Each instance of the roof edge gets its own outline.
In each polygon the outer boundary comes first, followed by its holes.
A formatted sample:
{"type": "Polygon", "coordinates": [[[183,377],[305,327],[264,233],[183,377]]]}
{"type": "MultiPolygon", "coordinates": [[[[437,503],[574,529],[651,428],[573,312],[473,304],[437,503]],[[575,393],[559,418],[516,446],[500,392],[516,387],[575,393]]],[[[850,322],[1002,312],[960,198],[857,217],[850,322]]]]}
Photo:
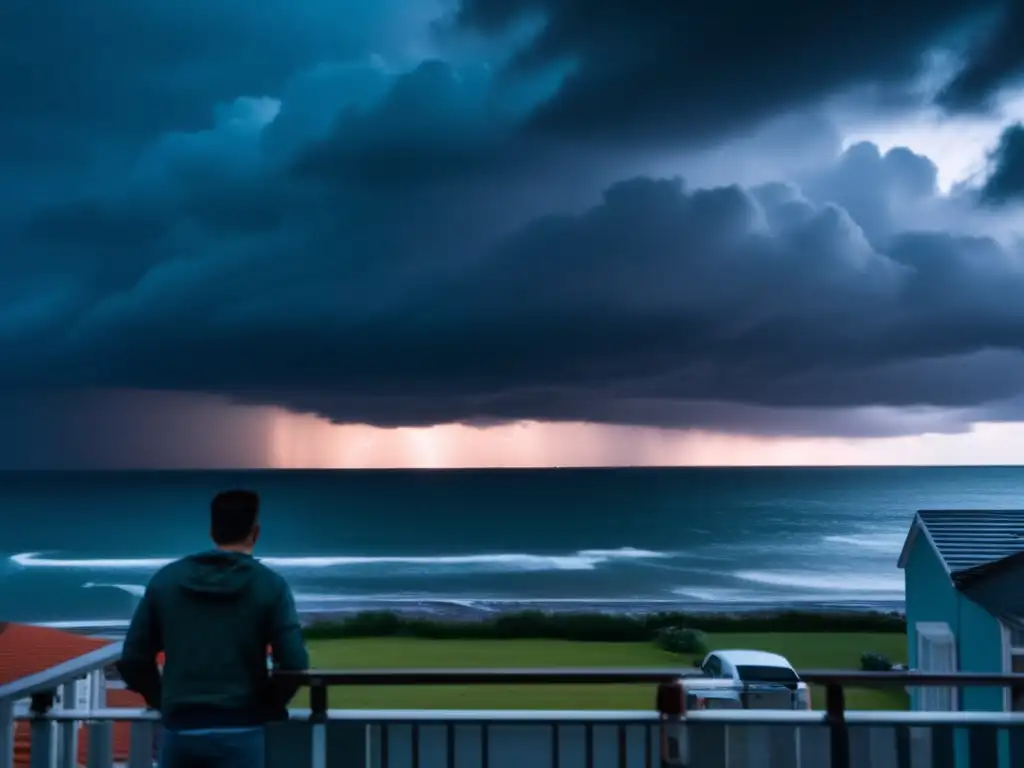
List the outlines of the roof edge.
{"type": "Polygon", "coordinates": [[[937,546],[921,515],[921,511],[917,511],[915,515],[897,562],[899,569],[905,569],[914,544],[919,535],[923,535],[931,549],[935,554],[943,569],[947,575],[952,576],[950,568],[937,546]]]}
{"type": "Polygon", "coordinates": [[[964,591],[999,576],[1005,571],[1024,561],[1024,551],[1008,554],[1002,558],[953,573],[952,580],[955,587],[958,591],[964,591]]]}
{"type": "Polygon", "coordinates": [[[898,568],[905,569],[909,556],[923,523],[919,513],[915,513],[897,561],[898,568]]]}

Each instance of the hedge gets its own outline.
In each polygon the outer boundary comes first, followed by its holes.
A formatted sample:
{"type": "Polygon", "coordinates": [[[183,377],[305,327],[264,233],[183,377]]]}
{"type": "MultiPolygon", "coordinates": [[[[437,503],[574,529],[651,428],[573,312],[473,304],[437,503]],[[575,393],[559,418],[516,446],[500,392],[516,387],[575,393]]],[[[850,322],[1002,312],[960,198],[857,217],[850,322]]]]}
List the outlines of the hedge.
{"type": "Polygon", "coordinates": [[[655,644],[661,649],[673,654],[682,655],[706,655],[709,651],[706,634],[699,630],[677,627],[670,627],[660,630],[655,637],[655,644]]]}
{"type": "Polygon", "coordinates": [[[305,636],[310,639],[328,639],[378,637],[411,637],[429,639],[556,639],[577,641],[626,642],[654,641],[660,630],[672,627],[684,627],[710,633],[744,632],[749,633],[802,633],[825,632],[906,633],[906,618],[900,613],[786,611],[750,614],[692,614],[669,612],[635,615],[594,613],[547,613],[540,611],[522,611],[474,620],[451,620],[426,618],[385,611],[362,612],[334,621],[317,621],[304,628],[305,636]]]}

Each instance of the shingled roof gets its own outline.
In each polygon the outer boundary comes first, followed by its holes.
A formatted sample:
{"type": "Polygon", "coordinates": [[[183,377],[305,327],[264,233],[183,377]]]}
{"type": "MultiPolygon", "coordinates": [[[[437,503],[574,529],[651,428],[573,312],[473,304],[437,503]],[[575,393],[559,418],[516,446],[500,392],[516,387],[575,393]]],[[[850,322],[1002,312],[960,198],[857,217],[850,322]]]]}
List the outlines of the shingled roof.
{"type": "Polygon", "coordinates": [[[904,568],[913,543],[920,534],[926,536],[938,554],[945,568],[951,575],[1006,558],[1024,552],[1024,510],[922,510],[916,514],[899,560],[899,567],[904,568]]]}
{"type": "MultiPolygon", "coordinates": [[[[51,628],[0,622],[0,685],[14,682],[108,645],[112,641],[84,636],[51,628]]],[[[30,731],[28,722],[20,721],[15,730],[14,765],[19,768],[30,765],[30,731]]],[[[124,764],[128,760],[130,741],[130,722],[119,722],[114,725],[113,750],[115,762],[124,764]]],[[[125,689],[107,689],[107,708],[142,708],[146,705],[138,695],[125,689]]],[[[86,765],[88,750],[88,731],[82,727],[79,738],[79,766],[86,765]]]]}

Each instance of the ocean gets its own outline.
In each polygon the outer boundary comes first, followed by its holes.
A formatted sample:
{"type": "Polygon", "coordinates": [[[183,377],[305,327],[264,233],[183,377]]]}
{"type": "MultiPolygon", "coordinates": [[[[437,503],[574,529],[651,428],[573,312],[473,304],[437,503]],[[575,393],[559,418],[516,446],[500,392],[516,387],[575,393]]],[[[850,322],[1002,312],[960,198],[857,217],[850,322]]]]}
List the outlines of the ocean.
{"type": "Polygon", "coordinates": [[[989,468],[555,469],[536,470],[0,473],[0,620],[111,628],[123,626],[151,573],[169,559],[207,547],[208,501],[216,490],[242,486],[261,492],[263,533],[258,554],[288,577],[302,612],[316,614],[383,608],[479,615],[510,608],[731,610],[788,606],[902,608],[903,580],[896,561],[914,512],[921,508],[1010,508],[1024,505],[1024,468],[989,468]]]}

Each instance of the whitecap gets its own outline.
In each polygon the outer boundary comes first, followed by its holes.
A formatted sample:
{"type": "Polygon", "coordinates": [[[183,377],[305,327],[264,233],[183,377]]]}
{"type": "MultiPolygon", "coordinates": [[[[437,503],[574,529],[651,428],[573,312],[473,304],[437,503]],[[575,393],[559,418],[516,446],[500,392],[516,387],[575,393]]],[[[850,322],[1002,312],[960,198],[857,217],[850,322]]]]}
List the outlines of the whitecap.
{"type": "Polygon", "coordinates": [[[848,535],[832,535],[823,537],[822,541],[828,544],[895,555],[900,552],[906,538],[906,532],[848,535]]]}
{"type": "Polygon", "coordinates": [[[861,593],[890,593],[902,595],[904,591],[904,581],[901,575],[888,575],[825,571],[758,571],[744,570],[732,574],[735,578],[748,582],[769,586],[800,589],[815,592],[829,591],[861,593]]]}
{"type": "Polygon", "coordinates": [[[107,588],[119,590],[127,593],[135,597],[143,597],[147,586],[140,584],[101,583],[89,582],[82,585],[85,589],[102,588],[107,588]]]}
{"type": "MultiPolygon", "coordinates": [[[[423,556],[388,555],[380,556],[344,556],[266,557],[260,559],[269,566],[284,569],[322,569],[365,566],[412,566],[420,568],[455,568],[483,571],[512,571],[593,570],[603,564],[617,560],[638,560],[671,557],[665,553],[626,547],[614,549],[591,549],[563,555],[547,555],[523,553],[501,553],[423,556]]],[[[22,568],[50,568],[100,570],[129,570],[152,571],[172,562],[174,558],[68,558],[48,557],[40,552],[28,552],[12,555],[9,561],[22,568]]]]}

